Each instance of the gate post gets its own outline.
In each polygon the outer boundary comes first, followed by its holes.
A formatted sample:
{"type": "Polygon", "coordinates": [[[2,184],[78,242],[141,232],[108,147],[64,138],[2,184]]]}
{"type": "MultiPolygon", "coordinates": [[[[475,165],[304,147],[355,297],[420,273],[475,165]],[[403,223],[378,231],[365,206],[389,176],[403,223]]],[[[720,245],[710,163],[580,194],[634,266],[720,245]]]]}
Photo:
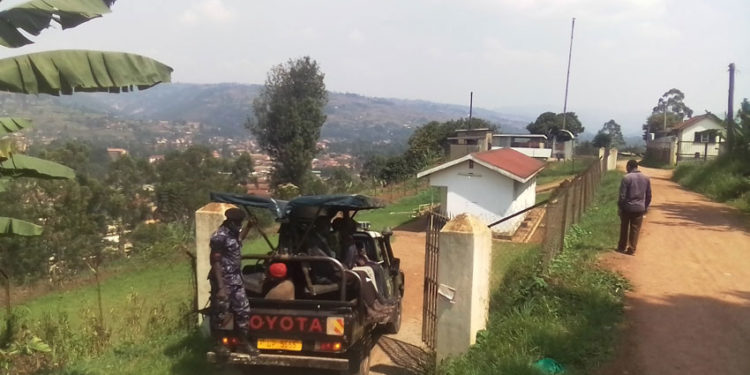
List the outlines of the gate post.
{"type": "MultiPolygon", "coordinates": [[[[224,213],[227,209],[235,207],[234,205],[219,203],[210,203],[198,209],[195,213],[196,268],[197,304],[196,309],[199,310],[205,307],[210,297],[210,285],[207,278],[210,267],[209,257],[210,251],[209,243],[210,237],[215,230],[221,225],[225,218],[224,213]]],[[[198,319],[197,324],[205,329],[204,333],[208,333],[208,324],[203,324],[203,318],[202,314],[198,314],[198,319]]]]}
{"type": "Polygon", "coordinates": [[[486,327],[489,305],[489,277],[491,265],[491,251],[492,245],[491,232],[481,220],[469,214],[461,214],[446,224],[440,232],[440,250],[438,268],[438,291],[436,356],[438,361],[451,356],[463,353],[476,342],[476,333],[486,327]]]}

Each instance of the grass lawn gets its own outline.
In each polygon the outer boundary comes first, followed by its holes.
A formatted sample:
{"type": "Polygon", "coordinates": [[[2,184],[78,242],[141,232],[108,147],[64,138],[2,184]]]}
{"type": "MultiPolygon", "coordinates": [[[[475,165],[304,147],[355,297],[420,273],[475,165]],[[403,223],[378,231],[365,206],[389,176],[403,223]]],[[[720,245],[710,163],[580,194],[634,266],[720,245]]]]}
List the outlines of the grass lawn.
{"type": "Polygon", "coordinates": [[[492,295],[487,329],[478,333],[477,342],[465,355],[443,362],[438,369],[439,374],[544,374],[533,365],[540,359],[551,358],[564,366],[566,375],[589,373],[612,355],[618,326],[622,319],[623,297],[628,282],[615,274],[597,267],[598,253],[612,249],[615,243],[619,226],[616,211],[616,193],[621,175],[611,171],[606,176],[592,206],[585,213],[580,223],[571,227],[565,237],[565,250],[544,269],[541,264],[540,246],[495,244],[493,260],[492,295]]]}
{"type": "Polygon", "coordinates": [[[572,161],[552,162],[547,162],[545,167],[537,176],[537,186],[543,185],[569,178],[574,176],[588,168],[596,159],[592,157],[579,157],[572,161]]]}
{"type": "Polygon", "coordinates": [[[380,231],[387,227],[394,228],[413,220],[412,215],[414,210],[421,204],[427,204],[439,201],[437,194],[434,188],[428,188],[415,195],[406,197],[398,201],[383,208],[374,210],[364,211],[356,215],[355,219],[358,221],[370,221],[372,230],[380,231]]]}

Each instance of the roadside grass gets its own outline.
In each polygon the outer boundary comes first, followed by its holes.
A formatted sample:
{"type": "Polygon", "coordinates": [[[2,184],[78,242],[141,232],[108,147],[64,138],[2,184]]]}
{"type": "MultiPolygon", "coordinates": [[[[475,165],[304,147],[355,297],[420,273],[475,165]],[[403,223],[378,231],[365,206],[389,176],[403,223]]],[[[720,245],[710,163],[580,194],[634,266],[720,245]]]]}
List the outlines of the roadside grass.
{"type": "Polygon", "coordinates": [[[607,360],[612,354],[622,317],[624,292],[628,287],[627,281],[616,274],[601,268],[597,265],[598,254],[614,247],[619,228],[616,205],[616,194],[621,174],[610,171],[605,177],[592,206],[587,210],[579,224],[572,226],[566,235],[564,251],[550,262],[546,270],[542,267],[540,246],[529,246],[519,250],[505,244],[499,244],[493,262],[492,294],[487,329],[478,333],[477,342],[465,355],[447,360],[440,364],[437,372],[445,374],[545,374],[532,364],[543,358],[551,358],[564,366],[566,374],[586,374],[607,360]]]}
{"type": "Polygon", "coordinates": [[[741,210],[750,213],[750,164],[743,160],[722,158],[706,162],[681,162],[675,170],[672,179],[687,188],[705,195],[714,200],[724,202],[741,210]]]}
{"type": "Polygon", "coordinates": [[[394,228],[413,220],[412,215],[415,209],[422,204],[428,204],[439,201],[438,192],[433,188],[429,188],[418,192],[416,195],[407,196],[383,208],[369,211],[364,211],[356,215],[355,219],[360,222],[369,220],[372,230],[381,231],[387,227],[394,228]]]}
{"type": "Polygon", "coordinates": [[[595,159],[594,157],[579,157],[571,161],[551,162],[547,162],[545,167],[537,176],[537,186],[548,184],[557,181],[561,181],[567,178],[572,177],[587,169],[592,164],[595,159]]]}

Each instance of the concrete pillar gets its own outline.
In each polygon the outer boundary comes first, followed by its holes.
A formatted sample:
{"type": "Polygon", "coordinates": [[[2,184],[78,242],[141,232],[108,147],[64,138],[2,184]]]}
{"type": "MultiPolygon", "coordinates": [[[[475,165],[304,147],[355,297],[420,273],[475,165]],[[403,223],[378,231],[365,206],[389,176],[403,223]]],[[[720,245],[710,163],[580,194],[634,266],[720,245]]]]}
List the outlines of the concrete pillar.
{"type": "Polygon", "coordinates": [[[599,158],[603,158],[605,154],[606,150],[606,148],[602,147],[601,146],[598,150],[598,154],[599,158]]]}
{"type": "Polygon", "coordinates": [[[467,214],[461,214],[448,222],[440,232],[440,248],[438,268],[438,294],[436,352],[438,361],[448,357],[463,354],[476,340],[476,333],[486,327],[489,305],[489,279],[491,264],[492,235],[488,227],[477,217],[467,214]]]}
{"type": "Polygon", "coordinates": [[[617,168],[617,164],[618,150],[615,148],[613,148],[609,150],[609,154],[607,166],[607,171],[611,170],[615,170],[617,168]]]}
{"type": "MultiPolygon", "coordinates": [[[[196,252],[196,261],[197,309],[201,309],[205,307],[209,300],[210,294],[210,285],[207,278],[210,267],[209,257],[210,253],[209,241],[212,234],[221,224],[225,219],[224,212],[228,209],[236,206],[223,203],[210,203],[198,209],[195,213],[195,230],[196,252]]],[[[203,316],[198,314],[198,323],[200,326],[203,322],[203,316]]],[[[208,327],[205,324],[206,332],[208,327]]]]}

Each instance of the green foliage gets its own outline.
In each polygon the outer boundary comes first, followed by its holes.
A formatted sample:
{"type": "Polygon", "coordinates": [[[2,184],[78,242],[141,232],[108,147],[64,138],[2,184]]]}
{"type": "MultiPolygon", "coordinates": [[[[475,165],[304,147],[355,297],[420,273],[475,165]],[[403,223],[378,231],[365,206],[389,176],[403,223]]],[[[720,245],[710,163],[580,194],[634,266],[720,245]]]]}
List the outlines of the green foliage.
{"type": "Polygon", "coordinates": [[[138,225],[129,237],[133,244],[133,248],[132,252],[136,255],[142,255],[149,259],[169,258],[181,255],[189,249],[187,245],[192,240],[192,229],[187,226],[180,223],[144,223],[138,225]]]}
{"type": "Polygon", "coordinates": [[[597,192],[594,205],[585,213],[581,222],[567,233],[565,250],[551,262],[547,270],[542,267],[539,247],[513,248],[520,245],[497,244],[493,252],[493,271],[492,282],[492,295],[487,329],[477,335],[477,342],[465,355],[443,362],[437,373],[452,374],[540,374],[533,364],[542,358],[550,358],[562,364],[569,374],[588,373],[611,356],[617,335],[617,328],[622,318],[624,291],[629,287],[627,281],[612,272],[601,269],[597,264],[597,256],[600,251],[611,249],[617,237],[616,194],[621,174],[611,172],[606,175],[601,189],[597,192]]]}
{"type": "Polygon", "coordinates": [[[10,8],[0,11],[0,17],[5,25],[0,32],[0,45],[13,48],[19,47],[33,42],[25,37],[18,29],[21,29],[27,33],[34,35],[39,35],[41,31],[51,26],[53,20],[63,28],[69,28],[74,27],[89,20],[110,12],[109,8],[115,0],[95,0],[74,2],[58,0],[32,0],[10,8]]]}
{"type": "Polygon", "coordinates": [[[711,198],[720,202],[726,202],[745,211],[750,213],[750,164],[745,160],[735,158],[730,155],[726,155],[717,159],[703,163],[699,162],[683,162],[678,165],[672,177],[673,180],[690,189],[706,195],[711,198]]]}
{"type": "Polygon", "coordinates": [[[320,136],[320,130],[326,119],[324,108],[327,102],[327,94],[324,82],[324,76],[315,60],[307,56],[294,60],[289,60],[285,65],[281,64],[273,67],[269,73],[263,89],[260,94],[253,102],[255,120],[246,124],[261,145],[274,161],[273,184],[290,183],[303,187],[313,159],[318,151],[316,144],[320,136]]]}
{"type": "Polygon", "coordinates": [[[183,152],[175,151],[166,154],[164,160],[156,165],[156,193],[157,213],[159,217],[168,221],[189,220],[197,209],[209,202],[209,193],[212,191],[241,192],[241,188],[233,179],[231,171],[232,165],[228,160],[213,157],[211,150],[204,146],[192,146],[183,152]]]}
{"type": "Polygon", "coordinates": [[[415,195],[405,197],[380,209],[366,211],[362,212],[356,216],[356,220],[361,221],[370,221],[372,229],[380,231],[387,227],[394,228],[407,223],[415,218],[412,217],[419,205],[433,203],[439,200],[438,194],[434,188],[428,188],[428,189],[420,191],[415,195]]]}
{"type": "Polygon", "coordinates": [[[664,113],[665,112],[670,112],[676,115],[681,121],[685,118],[692,118],[693,110],[688,107],[684,102],[685,95],[679,89],[673,88],[663,94],[661,98],[659,98],[658,103],[652,110],[652,114],[664,113]]]}
{"type": "Polygon", "coordinates": [[[737,116],[738,123],[733,124],[734,134],[734,146],[732,149],[732,158],[739,159],[750,160],[750,102],[746,97],[742,103],[737,116]]]}
{"type": "Polygon", "coordinates": [[[650,133],[655,133],[666,132],[675,125],[680,123],[686,119],[692,117],[693,111],[684,102],[685,95],[679,89],[673,88],[663,94],[659,99],[657,105],[652,109],[652,113],[647,119],[646,123],[642,127],[644,131],[644,136],[650,133]]]}
{"type": "Polygon", "coordinates": [[[242,152],[240,156],[235,159],[231,166],[231,174],[233,179],[235,183],[245,185],[255,178],[251,175],[254,170],[254,165],[253,161],[251,157],[247,152],[242,152]]]}
{"type": "Polygon", "coordinates": [[[626,145],[623,137],[620,125],[615,122],[615,120],[610,120],[605,123],[596,135],[592,143],[594,147],[615,148],[620,148],[626,145]]]}
{"type": "MultiPolygon", "coordinates": [[[[562,113],[556,114],[552,112],[543,112],[534,122],[527,124],[526,129],[533,134],[544,134],[549,136],[553,136],[563,129],[563,119],[564,117],[562,113]]],[[[565,130],[569,131],[574,135],[580,134],[585,130],[577,116],[574,112],[568,112],[565,117],[565,130]]]]}

